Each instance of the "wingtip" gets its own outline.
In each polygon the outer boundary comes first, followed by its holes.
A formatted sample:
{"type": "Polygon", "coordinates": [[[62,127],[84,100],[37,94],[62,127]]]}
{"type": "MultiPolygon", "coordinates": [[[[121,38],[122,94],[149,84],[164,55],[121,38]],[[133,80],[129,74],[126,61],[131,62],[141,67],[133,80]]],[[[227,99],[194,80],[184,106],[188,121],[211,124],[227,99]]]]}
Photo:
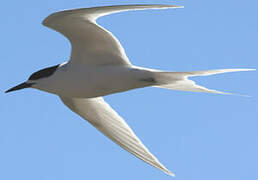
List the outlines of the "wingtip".
{"type": "Polygon", "coordinates": [[[236,96],[248,98],[251,98],[252,96],[240,94],[232,93],[225,92],[217,91],[218,93],[216,94],[229,95],[236,96]]]}
{"type": "Polygon", "coordinates": [[[167,174],[173,177],[175,177],[175,174],[171,172],[168,172],[167,174]]]}
{"type": "Polygon", "coordinates": [[[161,169],[162,171],[166,173],[166,174],[170,176],[175,177],[175,173],[170,172],[169,170],[164,167],[166,169],[161,169]]]}
{"type": "MultiPolygon", "coordinates": [[[[184,6],[178,5],[168,5],[169,8],[184,8],[184,6]]],[[[161,4],[161,6],[162,6],[162,5],[161,4]]]]}
{"type": "Polygon", "coordinates": [[[249,71],[256,71],[256,69],[249,69],[249,71]]]}
{"type": "Polygon", "coordinates": [[[238,70],[245,71],[256,71],[256,69],[248,68],[243,68],[245,69],[240,69],[238,70]]]}
{"type": "Polygon", "coordinates": [[[229,93],[229,95],[237,96],[247,98],[251,98],[253,96],[245,95],[241,94],[229,93]]]}
{"type": "Polygon", "coordinates": [[[256,69],[250,68],[238,68],[234,69],[224,69],[226,70],[230,70],[227,72],[233,72],[246,71],[256,71],[256,69]]]}

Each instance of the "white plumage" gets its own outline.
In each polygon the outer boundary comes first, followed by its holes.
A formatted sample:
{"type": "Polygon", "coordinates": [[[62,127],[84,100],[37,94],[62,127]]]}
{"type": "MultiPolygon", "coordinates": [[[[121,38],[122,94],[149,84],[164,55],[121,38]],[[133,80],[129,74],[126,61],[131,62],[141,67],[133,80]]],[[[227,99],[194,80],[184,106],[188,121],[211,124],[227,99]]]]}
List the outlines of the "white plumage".
{"type": "Polygon", "coordinates": [[[63,11],[52,14],[43,21],[43,25],[61,33],[68,38],[72,45],[72,50],[69,62],[42,70],[35,73],[25,82],[5,92],[8,92],[28,87],[30,87],[56,94],[60,97],[64,104],[68,106],[73,111],[89,122],[95,127],[117,144],[137,157],[170,175],[174,175],[158,161],[156,157],[147,149],[122,118],[105,102],[101,96],[137,88],[150,86],[187,91],[217,93],[223,93],[218,91],[208,89],[195,84],[193,81],[186,79],[190,76],[203,76],[228,72],[239,71],[248,71],[254,69],[230,69],[203,71],[183,72],[166,72],[133,66],[127,57],[125,51],[118,40],[108,31],[96,23],[96,19],[102,16],[114,13],[131,10],[178,8],[182,8],[182,6],[166,5],[124,5],[120,6],[114,6],[87,8],[63,11]]]}

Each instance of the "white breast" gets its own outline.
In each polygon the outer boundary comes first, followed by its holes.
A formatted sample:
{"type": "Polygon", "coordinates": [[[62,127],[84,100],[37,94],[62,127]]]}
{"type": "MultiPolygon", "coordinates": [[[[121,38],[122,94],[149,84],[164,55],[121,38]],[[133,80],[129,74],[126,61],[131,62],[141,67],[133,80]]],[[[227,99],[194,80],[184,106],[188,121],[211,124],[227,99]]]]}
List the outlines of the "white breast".
{"type": "Polygon", "coordinates": [[[151,72],[146,70],[139,69],[131,66],[110,66],[112,65],[104,66],[88,66],[87,68],[78,66],[76,68],[75,66],[69,67],[69,63],[66,66],[62,67],[51,77],[41,80],[39,84],[36,87],[36,88],[52,93],[67,97],[87,98],[103,96],[114,93],[126,91],[132,89],[143,87],[150,85],[150,83],[142,81],[142,79],[147,78],[151,76],[151,72]]]}

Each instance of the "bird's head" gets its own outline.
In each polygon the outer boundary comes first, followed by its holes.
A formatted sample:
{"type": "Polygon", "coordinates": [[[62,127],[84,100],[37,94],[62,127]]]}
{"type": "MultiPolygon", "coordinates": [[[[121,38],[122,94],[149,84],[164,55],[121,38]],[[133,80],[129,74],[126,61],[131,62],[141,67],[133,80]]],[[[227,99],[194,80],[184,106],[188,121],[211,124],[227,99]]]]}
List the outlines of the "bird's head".
{"type": "Polygon", "coordinates": [[[14,91],[19,90],[26,88],[29,88],[35,86],[36,86],[37,82],[38,81],[43,78],[46,78],[52,75],[56,70],[59,66],[60,65],[56,65],[56,66],[49,67],[38,71],[32,74],[27,81],[16,86],[4,92],[7,93],[14,91]]]}

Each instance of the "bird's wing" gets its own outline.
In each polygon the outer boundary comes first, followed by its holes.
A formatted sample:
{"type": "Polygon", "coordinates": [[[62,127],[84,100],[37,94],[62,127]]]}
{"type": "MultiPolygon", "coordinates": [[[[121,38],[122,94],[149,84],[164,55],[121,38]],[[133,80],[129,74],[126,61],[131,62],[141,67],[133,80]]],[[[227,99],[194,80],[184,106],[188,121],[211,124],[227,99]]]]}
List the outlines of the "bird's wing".
{"type": "Polygon", "coordinates": [[[79,98],[74,98],[60,97],[64,104],[66,105],[73,111],[89,122],[96,128],[108,137],[113,141],[120,146],[140,159],[159,169],[172,176],[174,176],[174,174],[164,167],[148,150],[134,133],[132,130],[122,118],[106,103],[102,97],[92,98],[85,98],[87,99],[79,98]]]}
{"type": "Polygon", "coordinates": [[[117,64],[126,65],[130,64],[125,52],[119,41],[111,33],[96,23],[96,19],[102,16],[118,12],[131,10],[152,9],[179,8],[183,6],[163,5],[121,5],[119,6],[114,6],[98,7],[77,9],[71,10],[67,10],[54,13],[49,16],[43,21],[43,25],[44,25],[61,33],[69,39],[72,45],[71,62],[81,63],[86,65],[91,64],[96,65],[117,64]]]}

